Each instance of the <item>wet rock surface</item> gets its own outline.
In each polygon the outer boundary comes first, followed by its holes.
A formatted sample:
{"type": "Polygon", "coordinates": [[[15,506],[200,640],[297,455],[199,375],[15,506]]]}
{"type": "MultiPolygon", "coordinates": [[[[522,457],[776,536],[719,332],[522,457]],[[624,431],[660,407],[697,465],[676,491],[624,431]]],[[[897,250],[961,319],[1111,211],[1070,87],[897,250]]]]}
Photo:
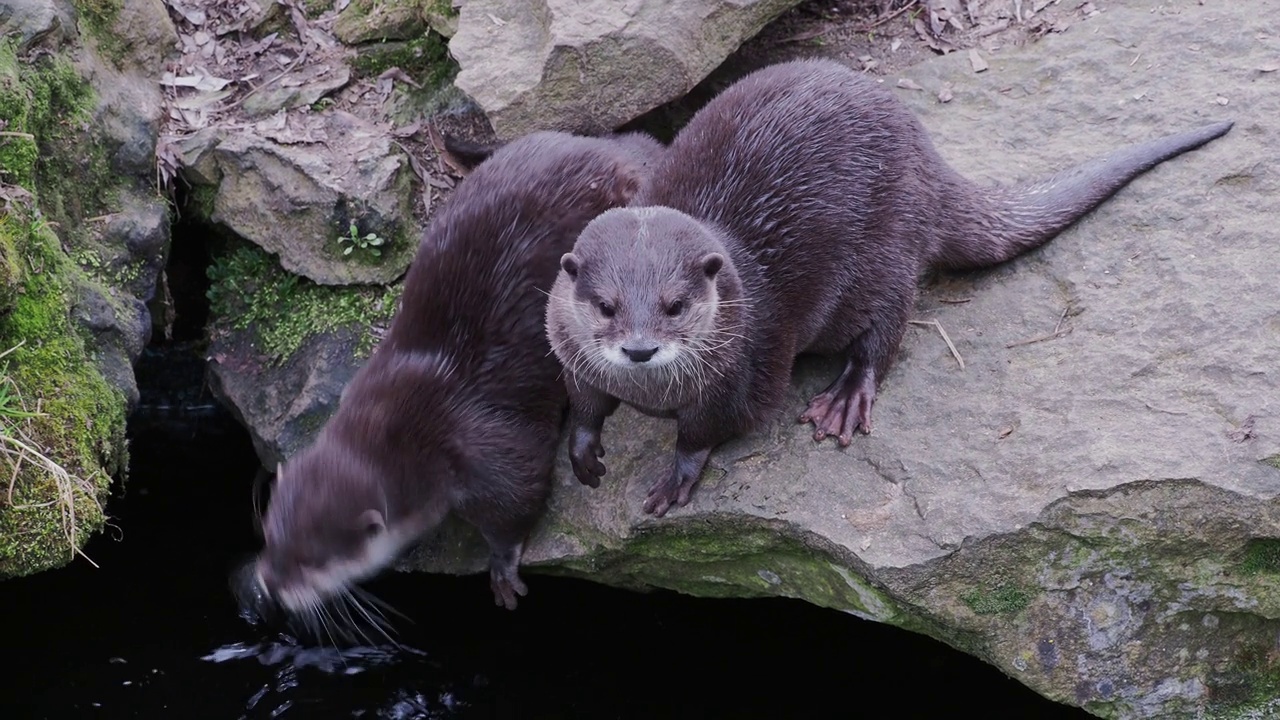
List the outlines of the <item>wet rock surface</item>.
{"type": "MultiPolygon", "coordinates": [[[[1129,143],[1227,118],[1237,123],[1226,137],[1153,169],[1042,249],[990,271],[938,278],[925,285],[915,319],[940,322],[965,361],[963,371],[933,326],[914,325],[877,401],[875,431],[844,450],[814,440],[792,417],[839,371],[838,361],[808,358],[799,364],[788,414],[763,430],[717,450],[691,504],[658,521],[640,513],[649,474],[671,452],[675,426],[622,408],[604,427],[608,473],[597,491],[577,484],[563,451],[550,510],[524,555],[529,571],[576,574],[622,586],[671,588],[698,595],[786,595],[927,632],[983,657],[1049,697],[1110,717],[1264,716],[1275,703],[1274,640],[1280,629],[1280,302],[1273,232],[1256,219],[1280,212],[1274,166],[1280,139],[1271,118],[1280,113],[1276,41],[1257,9],[1179,2],[1160,7],[1113,3],[1095,18],[1031,47],[988,56],[981,73],[962,52],[926,62],[902,74],[920,88],[894,91],[917,111],[947,160],[970,177],[1010,182],[1031,178],[1129,143]]],[[[483,546],[469,529],[454,523],[402,565],[426,571],[479,572],[485,565],[483,546]]]]}
{"type": "Polygon", "coordinates": [[[674,3],[651,0],[621,4],[610,0],[469,0],[461,6],[456,32],[450,40],[450,51],[461,66],[455,84],[471,96],[485,112],[498,136],[508,138],[538,129],[565,129],[591,133],[607,132],[649,110],[685,94],[760,28],[797,2],[793,0],[750,0],[743,2],[696,0],[674,3]]]}

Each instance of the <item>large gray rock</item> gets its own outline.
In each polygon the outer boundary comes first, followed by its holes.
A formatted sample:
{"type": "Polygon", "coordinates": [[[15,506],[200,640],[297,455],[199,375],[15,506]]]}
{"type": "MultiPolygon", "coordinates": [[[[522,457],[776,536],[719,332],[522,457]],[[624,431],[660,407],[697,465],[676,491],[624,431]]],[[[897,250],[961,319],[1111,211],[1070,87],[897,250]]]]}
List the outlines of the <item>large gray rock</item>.
{"type": "MultiPolygon", "coordinates": [[[[786,596],[933,635],[989,661],[1046,696],[1110,717],[1267,717],[1279,710],[1275,650],[1280,621],[1280,288],[1274,229],[1259,219],[1280,216],[1280,180],[1270,169],[1280,158],[1280,96],[1268,14],[1245,4],[1203,6],[1184,0],[1151,12],[1148,4],[1116,7],[1026,49],[986,55],[990,68],[976,75],[964,53],[942,57],[915,68],[908,76],[926,90],[896,90],[919,114],[947,159],[970,176],[1008,181],[1030,178],[1118,146],[1229,117],[1237,122],[1230,135],[1148,172],[1046,247],[997,269],[936,281],[923,292],[916,319],[939,321],[966,361],[962,371],[933,326],[913,326],[877,401],[875,432],[841,451],[792,419],[840,367],[836,360],[800,362],[787,413],[765,428],[716,450],[692,504],[659,520],[640,513],[647,473],[671,451],[675,427],[622,408],[604,427],[609,472],[597,491],[576,483],[562,451],[549,512],[530,538],[524,561],[533,594],[539,573],[569,574],[631,588],[667,588],[702,596],[786,596]],[[934,98],[950,82],[950,103],[934,98]],[[1060,325],[1067,333],[1034,343],[1060,325]]],[[[322,420],[354,363],[337,337],[296,352],[287,385],[245,379],[230,399],[275,447],[261,452],[269,462],[306,441],[301,416],[322,420]],[[284,429],[278,417],[294,418],[298,431],[284,429]]],[[[401,563],[403,569],[457,573],[483,572],[487,554],[472,528],[453,521],[401,563]]]]}
{"type": "Polygon", "coordinates": [[[45,43],[54,49],[69,35],[75,35],[74,13],[70,3],[59,0],[1,0],[0,5],[0,36],[13,36],[17,38],[19,52],[24,52],[38,44],[45,43]]]}
{"type": "Polygon", "coordinates": [[[386,130],[348,113],[333,111],[319,114],[280,114],[249,129],[223,129],[200,132],[180,142],[186,176],[194,183],[216,186],[209,218],[274,254],[285,269],[321,284],[388,283],[402,275],[412,259],[418,232],[412,215],[409,162],[386,130]],[[350,224],[354,222],[361,237],[371,233],[385,241],[380,247],[358,248],[346,255],[350,224]]]}
{"type": "Polygon", "coordinates": [[[637,0],[623,4],[614,0],[468,0],[461,7],[458,25],[448,47],[461,68],[454,83],[482,107],[499,138],[509,138],[538,129],[562,129],[594,134],[609,131],[651,109],[687,93],[745,41],[783,11],[797,4],[797,0],[637,0]]]}
{"type": "MultiPolygon", "coordinates": [[[[947,159],[970,176],[1011,181],[1033,177],[1120,145],[1226,118],[1237,121],[1230,135],[1152,170],[1043,249],[994,270],[942,280],[923,293],[916,319],[940,321],[966,361],[962,371],[934,327],[915,326],[877,400],[875,431],[844,450],[815,442],[793,416],[838,372],[838,362],[801,362],[787,414],[761,431],[718,449],[691,504],[658,521],[640,513],[648,471],[672,450],[674,426],[623,409],[605,425],[608,473],[597,491],[574,481],[563,451],[549,513],[527,545],[527,571],[577,575],[617,586],[667,588],[704,596],[787,596],[934,635],[979,656],[1048,697],[1109,717],[1273,717],[1280,709],[1275,653],[1280,623],[1280,277],[1275,228],[1260,219],[1279,217],[1280,98],[1269,16],[1243,4],[1202,6],[1187,0],[1153,14],[1145,3],[1116,8],[1027,49],[989,55],[990,70],[976,75],[963,53],[928,61],[907,74],[926,91],[897,90],[920,115],[947,159]],[[1070,334],[1030,344],[1014,344],[1053,332],[1061,322],[1070,334]],[[955,98],[943,105],[934,98],[947,81],[955,98]]],[[[402,566],[427,571],[480,572],[486,563],[483,547],[469,528],[453,523],[402,566]]]]}

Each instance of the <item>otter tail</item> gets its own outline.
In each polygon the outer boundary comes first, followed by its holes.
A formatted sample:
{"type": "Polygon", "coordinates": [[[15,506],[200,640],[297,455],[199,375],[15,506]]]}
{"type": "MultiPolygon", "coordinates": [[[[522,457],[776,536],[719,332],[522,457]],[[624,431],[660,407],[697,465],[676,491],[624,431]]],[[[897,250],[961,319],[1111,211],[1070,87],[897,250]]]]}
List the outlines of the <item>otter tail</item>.
{"type": "Polygon", "coordinates": [[[962,194],[970,199],[980,196],[979,202],[968,210],[956,208],[958,212],[968,215],[971,222],[955,224],[960,233],[943,236],[937,264],[953,269],[971,269],[997,264],[1043,244],[1108,198],[1134,178],[1162,162],[1226,134],[1233,126],[1233,121],[1225,121],[1122,148],[1104,157],[1096,158],[1033,183],[962,194]]]}

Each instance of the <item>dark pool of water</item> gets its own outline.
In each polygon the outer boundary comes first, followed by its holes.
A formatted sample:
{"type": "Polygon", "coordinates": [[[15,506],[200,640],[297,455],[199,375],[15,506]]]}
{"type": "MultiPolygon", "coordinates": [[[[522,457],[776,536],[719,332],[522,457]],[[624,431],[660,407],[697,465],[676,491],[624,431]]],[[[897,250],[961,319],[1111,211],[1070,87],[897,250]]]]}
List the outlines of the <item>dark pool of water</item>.
{"type": "Polygon", "coordinates": [[[701,600],[664,592],[642,594],[608,589],[585,582],[526,574],[531,593],[513,613],[492,606],[486,579],[391,574],[370,584],[371,590],[414,620],[397,624],[401,649],[388,644],[338,650],[295,641],[240,619],[226,580],[235,563],[254,548],[250,495],[257,464],[249,439],[227,414],[195,396],[185,398],[186,415],[165,414],[158,402],[132,420],[132,476],[126,490],[109,505],[118,529],[94,539],[85,550],[100,568],[79,560],[63,569],[0,584],[0,635],[6,669],[0,671],[0,718],[475,718],[682,718],[769,717],[936,718],[970,710],[985,718],[1086,718],[1083,712],[1046,701],[994,669],[927,638],[792,600],[701,600]]]}

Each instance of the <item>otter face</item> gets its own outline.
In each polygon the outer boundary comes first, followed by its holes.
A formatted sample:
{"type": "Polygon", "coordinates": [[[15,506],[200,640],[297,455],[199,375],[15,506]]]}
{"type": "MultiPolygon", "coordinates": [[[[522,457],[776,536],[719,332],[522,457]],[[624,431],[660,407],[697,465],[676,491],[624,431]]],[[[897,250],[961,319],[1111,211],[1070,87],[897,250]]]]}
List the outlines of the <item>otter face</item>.
{"type": "Polygon", "coordinates": [[[563,358],[570,366],[589,368],[604,363],[613,371],[648,374],[689,369],[701,353],[715,350],[724,339],[719,337],[717,314],[721,298],[716,279],[726,263],[723,245],[691,217],[667,208],[613,209],[598,216],[584,229],[573,250],[561,258],[560,301],[572,303],[572,311],[558,316],[565,334],[575,339],[577,357],[563,358]]]}
{"type": "Polygon", "coordinates": [[[263,526],[264,546],[255,563],[256,583],[271,599],[290,613],[314,611],[333,597],[342,595],[354,584],[382,570],[413,539],[413,535],[395,527],[375,469],[343,449],[337,442],[322,435],[318,442],[280,468],[263,526]]]}

